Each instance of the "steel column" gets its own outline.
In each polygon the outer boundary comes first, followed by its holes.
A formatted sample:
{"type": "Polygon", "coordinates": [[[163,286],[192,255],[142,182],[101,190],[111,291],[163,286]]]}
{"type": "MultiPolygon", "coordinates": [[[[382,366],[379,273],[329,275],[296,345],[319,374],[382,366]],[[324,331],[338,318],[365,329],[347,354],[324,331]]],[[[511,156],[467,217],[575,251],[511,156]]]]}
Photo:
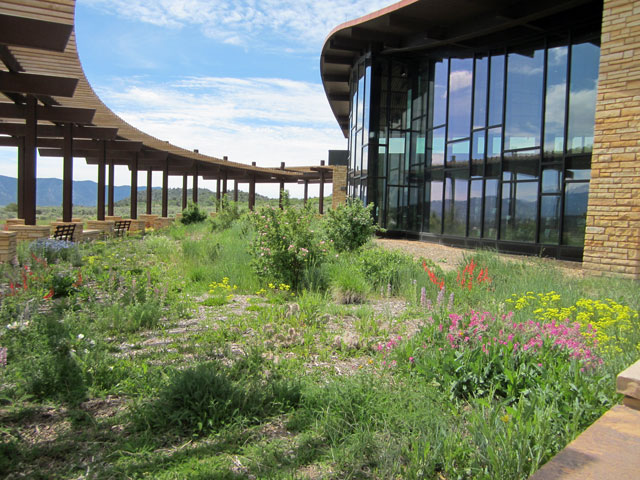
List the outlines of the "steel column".
{"type": "MultiPolygon", "coordinates": [[[[324,193],[325,173],[323,169],[320,173],[320,177],[319,198],[319,213],[322,214],[324,213],[324,193]]],[[[324,166],[325,162],[321,160],[321,166],[324,166]]]]}
{"type": "Polygon", "coordinates": [[[169,178],[168,169],[168,160],[165,160],[163,172],[162,198],[162,217],[168,217],[168,176],[169,178]]]}
{"type": "Polygon", "coordinates": [[[36,180],[37,176],[36,157],[37,129],[37,120],[36,115],[37,99],[30,95],[27,98],[26,114],[25,125],[26,125],[24,147],[23,196],[23,214],[26,225],[36,225],[36,180]]]}
{"type": "Polygon", "coordinates": [[[113,217],[114,213],[114,164],[112,160],[109,160],[108,165],[108,215],[113,217]]]}
{"type": "Polygon", "coordinates": [[[139,156],[137,152],[136,152],[131,165],[131,174],[130,207],[130,219],[137,219],[138,195],[138,172],[139,156]]]}
{"type": "Polygon", "coordinates": [[[101,221],[105,219],[105,174],[106,152],[106,144],[103,140],[99,142],[100,147],[99,149],[98,166],[97,207],[97,220],[101,221]]]}
{"type": "MultiPolygon", "coordinates": [[[[253,211],[255,208],[255,174],[252,174],[251,177],[249,185],[249,189],[248,204],[250,210],[253,211]]],[[[252,162],[252,166],[256,167],[256,162],[252,162]]]]}
{"type": "Polygon", "coordinates": [[[65,222],[72,222],[72,193],[73,171],[73,124],[69,123],[64,126],[64,141],[63,148],[64,152],[63,167],[63,200],[62,205],[63,209],[62,220],[65,222]]]}
{"type": "Polygon", "coordinates": [[[192,194],[192,200],[194,203],[198,203],[198,175],[197,166],[196,168],[196,172],[193,176],[193,184],[192,189],[193,187],[192,194]]]}
{"type": "Polygon", "coordinates": [[[234,192],[233,198],[234,202],[238,202],[238,182],[237,178],[234,182],[234,187],[235,185],[234,192]]]}
{"type": "Polygon", "coordinates": [[[24,182],[25,160],[25,138],[25,136],[18,137],[19,144],[18,151],[18,163],[17,196],[17,204],[18,208],[17,217],[23,219],[24,219],[24,182]]]}
{"type": "Polygon", "coordinates": [[[185,173],[183,176],[182,198],[182,210],[186,209],[187,205],[187,199],[188,181],[188,177],[185,173]]]}
{"type": "Polygon", "coordinates": [[[304,204],[306,205],[308,201],[308,190],[309,182],[310,181],[306,180],[304,182],[304,204]]]}
{"type": "Polygon", "coordinates": [[[152,212],[152,169],[148,168],[147,171],[146,194],[146,214],[151,216],[152,212]]]}
{"type": "MultiPolygon", "coordinates": [[[[284,181],[281,181],[279,185],[279,206],[281,210],[283,207],[283,197],[284,185],[285,187],[284,181]]],[[[280,169],[283,170],[285,169],[285,162],[281,162],[280,169]]]]}

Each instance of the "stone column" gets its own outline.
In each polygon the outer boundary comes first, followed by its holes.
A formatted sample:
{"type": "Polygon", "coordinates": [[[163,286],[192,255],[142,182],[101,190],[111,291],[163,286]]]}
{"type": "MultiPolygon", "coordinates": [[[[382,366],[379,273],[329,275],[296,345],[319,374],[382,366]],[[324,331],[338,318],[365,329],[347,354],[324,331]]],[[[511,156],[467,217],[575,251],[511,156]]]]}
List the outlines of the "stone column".
{"type": "Polygon", "coordinates": [[[637,31],[640,20],[640,4],[632,0],[604,0],[600,64],[590,190],[588,205],[583,264],[584,269],[604,274],[617,274],[636,279],[640,278],[640,128],[640,41],[637,31]]]}
{"type": "Polygon", "coordinates": [[[337,208],[341,204],[346,203],[347,189],[347,166],[334,166],[333,169],[332,192],[332,208],[337,208]]]}

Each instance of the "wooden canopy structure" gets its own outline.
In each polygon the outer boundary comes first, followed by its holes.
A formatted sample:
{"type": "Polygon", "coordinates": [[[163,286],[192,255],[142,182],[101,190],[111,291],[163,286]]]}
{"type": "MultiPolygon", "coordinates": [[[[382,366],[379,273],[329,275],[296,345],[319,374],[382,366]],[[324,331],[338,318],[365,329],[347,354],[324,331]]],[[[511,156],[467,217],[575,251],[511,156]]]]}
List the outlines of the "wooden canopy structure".
{"type": "Polygon", "coordinates": [[[138,171],[147,172],[147,214],[151,207],[151,175],[154,170],[163,172],[162,216],[167,216],[168,177],[172,175],[183,176],[183,207],[186,203],[187,176],[193,176],[193,200],[197,202],[198,178],[217,179],[217,194],[226,193],[228,180],[235,181],[235,193],[239,182],[249,183],[249,207],[255,206],[255,183],[279,183],[283,188],[285,183],[322,183],[332,180],[332,167],[312,167],[272,169],[232,162],[225,157],[217,158],[184,149],[153,137],[131,126],[110,110],[99,98],[90,86],[78,57],[74,27],[75,0],[1,0],[0,6],[0,146],[18,147],[18,215],[28,225],[35,225],[36,189],[36,149],[42,157],[63,157],[63,221],[70,221],[72,216],[73,157],[84,157],[88,163],[98,165],[98,221],[105,218],[105,176],[109,178],[109,215],[113,215],[113,178],[115,165],[127,165],[131,173],[131,218],[137,218],[138,171]]]}

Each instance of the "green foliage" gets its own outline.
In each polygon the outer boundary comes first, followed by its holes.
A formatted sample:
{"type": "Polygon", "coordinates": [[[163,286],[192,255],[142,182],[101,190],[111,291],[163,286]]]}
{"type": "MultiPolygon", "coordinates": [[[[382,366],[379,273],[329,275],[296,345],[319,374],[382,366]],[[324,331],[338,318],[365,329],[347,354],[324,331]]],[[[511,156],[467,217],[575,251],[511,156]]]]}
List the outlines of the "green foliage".
{"type": "Polygon", "coordinates": [[[356,264],[372,287],[377,291],[381,289],[386,290],[390,285],[392,294],[400,292],[402,288],[407,286],[413,280],[419,278],[424,275],[419,264],[410,256],[400,251],[394,250],[388,250],[378,247],[373,246],[359,251],[352,257],[352,261],[356,264]]]}
{"type": "Polygon", "coordinates": [[[330,271],[331,283],[330,283],[334,299],[337,303],[344,304],[359,304],[364,302],[371,289],[369,281],[363,274],[358,265],[351,262],[347,259],[342,259],[333,264],[330,271]]]}
{"type": "Polygon", "coordinates": [[[216,214],[212,222],[212,226],[213,230],[224,230],[230,228],[234,221],[238,220],[241,217],[237,202],[230,202],[226,194],[219,200],[216,200],[216,214]]]}
{"type": "Polygon", "coordinates": [[[62,261],[69,262],[76,266],[80,266],[82,263],[78,246],[72,242],[52,239],[39,239],[30,243],[28,248],[29,252],[34,258],[38,257],[50,264],[62,261]]]}
{"type": "Polygon", "coordinates": [[[319,239],[317,232],[319,228],[315,216],[310,207],[306,206],[299,210],[292,207],[281,209],[270,207],[263,207],[250,215],[255,231],[255,236],[251,246],[251,252],[253,257],[252,264],[257,274],[269,282],[286,284],[296,291],[303,287],[302,282],[305,277],[305,272],[320,263],[327,252],[327,247],[325,241],[319,239]]]}
{"type": "Polygon", "coordinates": [[[327,212],[324,226],[327,236],[332,242],[334,248],[339,252],[355,250],[369,241],[378,228],[372,216],[373,203],[365,207],[360,199],[353,199],[349,198],[346,203],[340,205],[335,209],[329,209],[327,212]]]}
{"type": "Polygon", "coordinates": [[[207,213],[201,210],[197,203],[189,202],[187,208],[183,210],[182,215],[181,222],[185,225],[202,222],[207,219],[207,213]]]}
{"type": "Polygon", "coordinates": [[[285,379],[275,373],[267,379],[262,374],[260,356],[251,355],[228,368],[217,362],[203,363],[189,369],[173,372],[167,384],[160,391],[157,399],[140,407],[137,413],[136,421],[138,425],[153,429],[170,430],[192,435],[202,435],[234,422],[251,423],[259,422],[271,416],[288,410],[299,402],[299,388],[296,382],[285,379]]]}

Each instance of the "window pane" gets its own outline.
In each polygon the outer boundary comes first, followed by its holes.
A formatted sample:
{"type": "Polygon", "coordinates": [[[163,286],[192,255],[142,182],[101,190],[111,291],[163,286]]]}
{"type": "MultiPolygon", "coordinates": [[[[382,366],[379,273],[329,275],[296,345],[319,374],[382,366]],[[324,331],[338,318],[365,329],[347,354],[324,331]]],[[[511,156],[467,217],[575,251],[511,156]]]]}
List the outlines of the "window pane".
{"type": "Polygon", "coordinates": [[[538,182],[511,182],[503,184],[502,199],[501,226],[501,239],[506,240],[528,242],[535,242],[537,209],[538,187],[538,182]]]}
{"type": "Polygon", "coordinates": [[[497,234],[497,219],[498,197],[498,180],[492,179],[485,180],[485,195],[484,224],[484,238],[496,239],[497,234]]]}
{"type": "Polygon", "coordinates": [[[472,157],[472,175],[483,175],[484,171],[483,167],[484,163],[485,151],[485,141],[486,131],[482,130],[473,133],[471,159],[472,157]]]}
{"type": "Polygon", "coordinates": [[[433,127],[437,127],[445,124],[446,120],[447,91],[448,77],[448,60],[446,59],[442,61],[435,63],[434,69],[433,104],[433,127]]]}
{"type": "Polygon", "coordinates": [[[385,146],[378,146],[378,155],[377,170],[376,175],[380,177],[387,177],[387,172],[386,155],[387,147],[385,146]]]}
{"type": "Polygon", "coordinates": [[[445,141],[444,136],[445,132],[445,128],[434,129],[431,135],[432,135],[431,142],[431,166],[435,167],[444,165],[445,141]]]}
{"type": "Polygon", "coordinates": [[[504,55],[491,56],[490,79],[489,115],[489,126],[502,124],[503,106],[504,71],[504,55]]]}
{"type": "Polygon", "coordinates": [[[509,152],[504,152],[503,171],[503,180],[533,180],[538,178],[539,174],[539,157],[540,153],[539,149],[534,149],[525,151],[509,152]]]}
{"type": "Polygon", "coordinates": [[[572,153],[591,152],[593,144],[593,136],[595,120],[596,93],[598,80],[599,60],[599,47],[589,43],[585,43],[572,46],[570,94],[569,101],[569,118],[567,150],[572,153]]]}
{"type": "Polygon", "coordinates": [[[371,95],[370,91],[371,85],[371,67],[367,66],[365,70],[365,77],[364,92],[360,95],[364,95],[364,101],[363,126],[363,140],[365,144],[368,143],[369,135],[370,111],[370,105],[371,95]]]}
{"type": "Polygon", "coordinates": [[[360,65],[359,69],[358,90],[358,98],[357,117],[358,127],[362,127],[363,121],[362,122],[364,109],[365,88],[364,73],[364,69],[363,65],[360,65]]]}
{"type": "Polygon", "coordinates": [[[470,144],[469,140],[466,140],[448,144],[447,149],[446,167],[460,167],[467,166],[469,161],[469,152],[470,144]]]}
{"type": "Polygon", "coordinates": [[[416,232],[420,231],[421,226],[420,221],[421,216],[420,213],[420,208],[421,206],[419,200],[420,196],[419,195],[421,188],[409,188],[409,204],[407,222],[406,229],[410,231],[416,232]]]}
{"type": "Polygon", "coordinates": [[[508,55],[507,103],[505,125],[505,133],[506,137],[505,150],[535,147],[540,145],[540,139],[542,103],[543,67],[544,54],[542,50],[536,50],[532,56],[513,53],[508,55]]]}
{"type": "Polygon", "coordinates": [[[585,182],[567,184],[565,188],[564,220],[563,231],[563,244],[573,246],[583,246],[586,221],[587,204],[589,188],[589,184],[585,182]]]}
{"type": "Polygon", "coordinates": [[[552,195],[554,196],[543,196],[541,199],[540,224],[540,238],[539,242],[545,244],[558,244],[559,240],[560,208],[560,196],[552,195]]]}
{"type": "Polygon", "coordinates": [[[362,148],[362,170],[361,175],[366,176],[368,173],[368,154],[369,156],[368,150],[368,146],[366,146],[362,148]]]}
{"type": "Polygon", "coordinates": [[[499,128],[488,129],[487,154],[487,165],[486,176],[496,176],[500,174],[500,160],[502,144],[502,129],[498,127],[499,128]]]}
{"type": "Polygon", "coordinates": [[[450,97],[449,104],[448,137],[448,141],[469,137],[471,117],[472,81],[473,75],[472,71],[473,63],[472,59],[451,59],[451,70],[449,80],[449,91],[450,97]]]}
{"type": "Polygon", "coordinates": [[[562,181],[561,171],[559,166],[554,166],[547,168],[543,169],[542,176],[542,193],[560,193],[561,189],[562,181]]]}
{"type": "Polygon", "coordinates": [[[427,93],[427,78],[424,71],[421,71],[417,76],[414,86],[412,90],[412,115],[414,119],[423,116],[425,113],[425,109],[427,93]]]}
{"type": "Polygon", "coordinates": [[[482,199],[483,195],[482,188],[483,180],[472,180],[470,189],[469,224],[469,237],[481,237],[482,217],[482,199]]]}
{"type": "Polygon", "coordinates": [[[386,228],[392,230],[397,229],[400,221],[399,216],[398,202],[399,198],[399,188],[390,186],[388,190],[388,197],[389,201],[387,211],[386,228]]]}
{"type": "Polygon", "coordinates": [[[445,180],[444,219],[444,234],[465,236],[466,232],[467,204],[468,193],[467,191],[468,185],[467,172],[455,172],[447,173],[445,180]]]}
{"type": "Polygon", "coordinates": [[[562,46],[563,47],[552,48],[548,50],[547,74],[547,87],[545,105],[545,133],[544,150],[545,156],[550,156],[554,154],[562,154],[564,150],[564,133],[566,113],[565,111],[568,51],[568,47],[562,46]]]}
{"type": "Polygon", "coordinates": [[[442,225],[442,205],[443,187],[442,174],[440,171],[440,175],[435,174],[434,177],[439,176],[440,178],[431,181],[430,206],[429,231],[433,233],[440,234],[442,225]]]}
{"type": "Polygon", "coordinates": [[[424,135],[417,133],[411,133],[411,165],[424,165],[425,159],[425,152],[426,144],[424,135]]]}
{"type": "Polygon", "coordinates": [[[390,128],[395,129],[407,129],[407,117],[408,95],[404,92],[391,92],[390,119],[390,128]]]}
{"type": "Polygon", "coordinates": [[[474,129],[484,127],[486,122],[487,83],[488,71],[488,57],[476,58],[475,63],[474,88],[474,104],[473,127],[474,129]]]}

